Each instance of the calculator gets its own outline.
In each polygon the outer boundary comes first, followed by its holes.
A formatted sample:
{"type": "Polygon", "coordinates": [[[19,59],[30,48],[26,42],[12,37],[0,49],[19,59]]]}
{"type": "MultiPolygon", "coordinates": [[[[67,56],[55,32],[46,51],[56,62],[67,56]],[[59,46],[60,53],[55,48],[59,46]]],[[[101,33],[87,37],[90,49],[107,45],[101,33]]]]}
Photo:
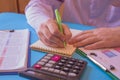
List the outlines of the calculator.
{"type": "Polygon", "coordinates": [[[87,64],[87,62],[86,61],[73,58],[63,56],[54,54],[47,53],[44,57],[39,60],[31,67],[26,70],[19,73],[20,76],[28,78],[32,80],[79,80],[81,75],[83,72],[87,64]]]}

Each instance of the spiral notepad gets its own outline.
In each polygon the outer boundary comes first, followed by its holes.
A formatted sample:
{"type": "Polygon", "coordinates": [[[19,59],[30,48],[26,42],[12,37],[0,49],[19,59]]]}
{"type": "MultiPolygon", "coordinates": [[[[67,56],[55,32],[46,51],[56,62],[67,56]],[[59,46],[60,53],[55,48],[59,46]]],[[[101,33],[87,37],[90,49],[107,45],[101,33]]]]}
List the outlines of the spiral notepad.
{"type": "Polygon", "coordinates": [[[55,54],[59,54],[59,55],[71,57],[74,52],[76,49],[76,48],[71,45],[67,44],[65,48],[55,48],[47,46],[40,41],[39,39],[37,42],[33,43],[30,47],[34,50],[38,50],[39,51],[51,53],[55,54]]]}

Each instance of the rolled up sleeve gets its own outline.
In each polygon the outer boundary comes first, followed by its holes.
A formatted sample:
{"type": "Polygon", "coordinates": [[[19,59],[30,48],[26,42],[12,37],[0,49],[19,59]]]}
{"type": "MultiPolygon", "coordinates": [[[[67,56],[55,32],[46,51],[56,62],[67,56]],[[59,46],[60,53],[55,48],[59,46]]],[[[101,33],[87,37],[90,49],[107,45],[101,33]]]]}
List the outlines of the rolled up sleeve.
{"type": "Polygon", "coordinates": [[[51,18],[54,18],[54,9],[59,8],[61,4],[63,1],[64,0],[30,0],[30,1],[26,7],[25,9],[25,13],[27,20],[27,21],[33,28],[37,30],[41,23],[45,22],[46,21],[51,18]]]}

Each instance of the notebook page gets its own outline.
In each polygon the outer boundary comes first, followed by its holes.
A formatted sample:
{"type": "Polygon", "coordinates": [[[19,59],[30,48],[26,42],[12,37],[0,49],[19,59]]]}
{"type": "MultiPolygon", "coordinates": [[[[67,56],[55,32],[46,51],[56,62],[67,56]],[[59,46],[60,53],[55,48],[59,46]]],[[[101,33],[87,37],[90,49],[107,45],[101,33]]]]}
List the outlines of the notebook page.
{"type": "MultiPolygon", "coordinates": [[[[4,31],[3,30],[4,34],[7,34],[7,36],[3,36],[6,38],[2,40],[4,43],[0,45],[1,48],[2,46],[2,49],[0,51],[0,72],[7,72],[16,71],[16,70],[18,71],[19,69],[26,68],[27,66],[27,54],[29,38],[29,32],[26,28],[25,30],[15,30],[14,32],[4,31]]],[[[0,36],[1,38],[1,34],[0,36]]]]}

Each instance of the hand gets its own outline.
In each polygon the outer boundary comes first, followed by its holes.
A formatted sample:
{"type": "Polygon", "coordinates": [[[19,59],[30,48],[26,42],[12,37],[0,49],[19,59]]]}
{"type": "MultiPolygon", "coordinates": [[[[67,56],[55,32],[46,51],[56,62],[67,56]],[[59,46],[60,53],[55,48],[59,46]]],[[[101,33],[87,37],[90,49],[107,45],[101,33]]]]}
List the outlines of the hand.
{"type": "Polygon", "coordinates": [[[112,0],[112,5],[116,7],[120,7],[120,1],[118,0],[112,0]]]}
{"type": "Polygon", "coordinates": [[[41,40],[45,45],[53,47],[64,47],[63,41],[68,41],[71,37],[72,35],[68,27],[64,24],[62,24],[63,30],[64,30],[64,34],[59,31],[58,26],[56,21],[52,19],[49,19],[48,21],[40,25],[42,26],[39,27],[38,34],[38,35],[41,40]]]}
{"type": "Polygon", "coordinates": [[[69,43],[72,44],[77,47],[82,47],[82,46],[86,49],[94,49],[103,48],[118,47],[119,46],[120,48],[120,27],[116,27],[118,28],[100,28],[92,30],[85,31],[77,35],[71,39],[70,39],[69,43]]]}

